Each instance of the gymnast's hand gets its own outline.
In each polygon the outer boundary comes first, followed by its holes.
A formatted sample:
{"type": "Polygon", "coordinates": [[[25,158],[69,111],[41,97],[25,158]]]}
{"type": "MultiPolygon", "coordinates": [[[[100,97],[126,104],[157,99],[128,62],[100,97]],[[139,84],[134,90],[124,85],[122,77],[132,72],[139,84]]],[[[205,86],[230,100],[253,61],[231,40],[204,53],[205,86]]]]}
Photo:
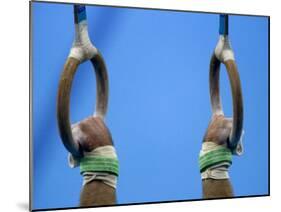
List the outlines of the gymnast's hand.
{"type": "MultiPolygon", "coordinates": [[[[212,198],[233,197],[233,191],[231,183],[228,177],[228,168],[230,164],[226,165],[224,162],[224,159],[221,159],[221,166],[217,163],[218,155],[213,154],[212,158],[209,158],[209,161],[215,160],[216,164],[212,167],[208,168],[208,170],[201,174],[203,189],[203,198],[212,198]]],[[[227,118],[223,115],[213,115],[205,134],[203,140],[203,147],[205,144],[205,149],[202,147],[201,151],[205,151],[205,153],[217,149],[216,145],[227,147],[232,127],[232,118],[227,118]],[[215,145],[209,145],[213,143],[215,145]]]]}
{"type": "MultiPolygon", "coordinates": [[[[108,157],[109,152],[116,156],[116,154],[114,149],[113,144],[111,134],[109,130],[106,126],[102,119],[98,117],[89,117],[76,124],[72,125],[72,130],[74,142],[77,142],[84,153],[84,156],[81,160],[89,157],[89,154],[101,157],[108,157]],[[102,148],[106,148],[102,150],[102,148]]],[[[115,190],[117,179],[117,177],[105,172],[100,173],[93,170],[87,170],[83,175],[83,184],[80,196],[80,206],[112,205],[116,203],[116,194],[115,190]]],[[[80,162],[80,172],[81,170],[82,160],[80,162]]],[[[88,166],[90,162],[86,162],[88,166]]]]}
{"type": "Polygon", "coordinates": [[[102,119],[98,117],[94,117],[90,117],[85,119],[76,124],[72,125],[72,130],[74,141],[79,143],[79,145],[85,153],[86,152],[90,152],[98,147],[109,145],[113,145],[111,134],[109,130],[106,126],[102,119]]]}
{"type": "Polygon", "coordinates": [[[213,142],[219,145],[227,145],[230,135],[232,127],[232,122],[233,124],[232,118],[227,118],[223,115],[213,115],[213,116],[210,122],[203,139],[203,142],[213,142]]]}

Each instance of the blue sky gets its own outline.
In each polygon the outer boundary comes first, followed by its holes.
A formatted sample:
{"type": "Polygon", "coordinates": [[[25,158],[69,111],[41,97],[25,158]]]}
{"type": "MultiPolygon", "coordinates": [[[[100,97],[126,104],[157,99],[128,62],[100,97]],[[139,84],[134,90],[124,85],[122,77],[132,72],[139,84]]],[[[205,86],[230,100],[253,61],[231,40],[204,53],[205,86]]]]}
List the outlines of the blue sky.
{"type": "MultiPolygon", "coordinates": [[[[175,200],[198,199],[202,196],[200,175],[198,168],[198,155],[201,145],[202,138],[208,124],[211,114],[208,85],[208,70],[210,58],[218,39],[218,31],[219,15],[213,14],[118,8],[95,6],[87,6],[87,13],[90,38],[103,55],[108,69],[110,84],[109,108],[106,119],[106,123],[112,134],[120,162],[120,174],[117,191],[118,204],[175,200]]],[[[73,9],[71,4],[33,3],[32,60],[33,72],[33,175],[33,208],[76,207],[78,203],[82,180],[78,169],[70,169],[67,164],[67,153],[60,140],[56,119],[56,97],[60,75],[74,38],[73,9]]],[[[241,157],[234,157],[230,173],[236,196],[267,194],[268,190],[268,40],[268,19],[264,17],[242,16],[230,15],[229,33],[240,75],[243,90],[244,106],[245,154],[241,157]]],[[[74,123],[92,114],[95,103],[95,78],[90,62],[86,62],[80,65],[73,84],[71,103],[71,118],[74,123]]],[[[221,94],[226,115],[231,116],[232,112],[230,87],[224,66],[221,71],[221,94]]]]}

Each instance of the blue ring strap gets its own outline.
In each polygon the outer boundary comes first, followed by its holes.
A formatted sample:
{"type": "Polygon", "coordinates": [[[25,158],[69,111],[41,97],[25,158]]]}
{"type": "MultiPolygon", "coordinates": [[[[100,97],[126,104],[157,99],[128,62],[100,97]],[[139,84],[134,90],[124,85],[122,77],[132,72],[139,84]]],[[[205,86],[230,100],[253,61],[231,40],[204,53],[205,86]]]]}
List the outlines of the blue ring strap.
{"type": "Polygon", "coordinates": [[[224,14],[221,14],[220,17],[219,32],[220,35],[228,35],[228,27],[229,29],[228,25],[229,27],[228,20],[228,15],[224,14]]]}
{"type": "Polygon", "coordinates": [[[75,24],[79,24],[81,21],[86,20],[86,7],[83,5],[74,5],[74,20],[75,24]]]}

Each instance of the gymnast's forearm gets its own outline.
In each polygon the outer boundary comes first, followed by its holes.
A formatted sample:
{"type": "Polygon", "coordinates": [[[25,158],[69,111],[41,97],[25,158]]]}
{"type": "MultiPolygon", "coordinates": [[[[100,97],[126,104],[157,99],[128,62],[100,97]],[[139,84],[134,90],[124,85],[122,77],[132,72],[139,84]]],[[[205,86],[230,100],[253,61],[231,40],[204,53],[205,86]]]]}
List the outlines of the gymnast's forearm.
{"type": "Polygon", "coordinates": [[[218,198],[233,197],[233,191],[231,183],[229,179],[222,179],[218,180],[212,179],[204,179],[203,181],[202,179],[203,193],[203,198],[208,198],[206,199],[213,198],[218,198]]]}
{"type": "Polygon", "coordinates": [[[116,192],[115,188],[112,187],[99,180],[93,180],[83,186],[80,196],[80,206],[93,206],[100,205],[98,206],[105,205],[112,205],[116,204],[116,192]]]}

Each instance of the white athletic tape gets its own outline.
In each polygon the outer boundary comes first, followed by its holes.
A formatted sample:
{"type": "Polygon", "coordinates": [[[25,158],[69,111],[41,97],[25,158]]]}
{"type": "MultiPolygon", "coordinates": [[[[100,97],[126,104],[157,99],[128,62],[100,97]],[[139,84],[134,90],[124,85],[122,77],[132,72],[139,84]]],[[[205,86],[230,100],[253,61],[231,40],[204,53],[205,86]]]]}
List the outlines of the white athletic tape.
{"type": "MultiPolygon", "coordinates": [[[[221,162],[221,163],[213,165],[201,173],[201,179],[217,179],[215,180],[227,179],[229,178],[228,169],[230,165],[228,162],[221,162]]],[[[204,142],[202,145],[201,151],[200,152],[199,157],[201,157],[207,154],[208,153],[218,149],[222,147],[226,148],[226,144],[224,145],[217,145],[216,143],[212,142],[204,142]]]]}
{"type": "Polygon", "coordinates": [[[83,186],[90,182],[94,180],[100,180],[104,183],[116,189],[117,183],[117,176],[115,175],[102,172],[84,172],[83,175],[83,186]]]}
{"type": "MultiPolygon", "coordinates": [[[[84,172],[82,173],[83,177],[83,185],[85,185],[90,182],[94,180],[100,180],[104,182],[106,184],[114,188],[116,188],[117,182],[117,176],[109,173],[103,172],[97,172],[87,171],[89,172],[84,172]]],[[[99,147],[90,152],[84,152],[84,157],[90,156],[91,157],[99,157],[97,156],[108,158],[117,159],[117,156],[116,151],[114,147],[110,145],[99,147]]],[[[77,160],[70,154],[69,153],[68,158],[69,167],[74,168],[80,165],[80,164],[79,160],[77,160]]],[[[78,133],[78,132],[79,131],[75,132],[78,133]]]]}
{"type": "Polygon", "coordinates": [[[234,53],[231,47],[230,41],[228,35],[220,35],[219,40],[215,49],[215,54],[218,60],[220,60],[222,62],[226,62],[228,60],[235,60],[234,55],[234,53]]]}
{"type": "Polygon", "coordinates": [[[88,28],[86,20],[83,20],[85,21],[81,21],[79,24],[75,24],[75,39],[73,43],[73,45],[70,51],[69,57],[72,57],[79,60],[81,62],[83,62],[90,59],[95,55],[96,55],[98,51],[97,49],[92,43],[89,37],[88,32],[88,28]]]}
{"type": "Polygon", "coordinates": [[[201,177],[202,181],[204,179],[217,179],[215,180],[229,179],[228,169],[229,168],[225,166],[224,168],[221,163],[219,167],[214,167],[216,168],[211,167],[205,171],[201,173],[201,177]]]}
{"type": "MultiPolygon", "coordinates": [[[[218,179],[216,180],[225,179],[229,179],[228,169],[229,167],[229,163],[222,162],[222,163],[217,164],[208,168],[208,169],[201,173],[201,178],[204,179],[218,179]]],[[[227,147],[227,145],[226,144],[222,145],[217,145],[216,143],[212,142],[204,142],[202,145],[202,147],[199,156],[200,157],[219,148],[220,147],[227,147]]],[[[243,154],[243,145],[242,143],[244,134],[244,130],[243,130],[239,141],[236,149],[231,151],[233,155],[237,155],[239,156],[243,154]]]]}

